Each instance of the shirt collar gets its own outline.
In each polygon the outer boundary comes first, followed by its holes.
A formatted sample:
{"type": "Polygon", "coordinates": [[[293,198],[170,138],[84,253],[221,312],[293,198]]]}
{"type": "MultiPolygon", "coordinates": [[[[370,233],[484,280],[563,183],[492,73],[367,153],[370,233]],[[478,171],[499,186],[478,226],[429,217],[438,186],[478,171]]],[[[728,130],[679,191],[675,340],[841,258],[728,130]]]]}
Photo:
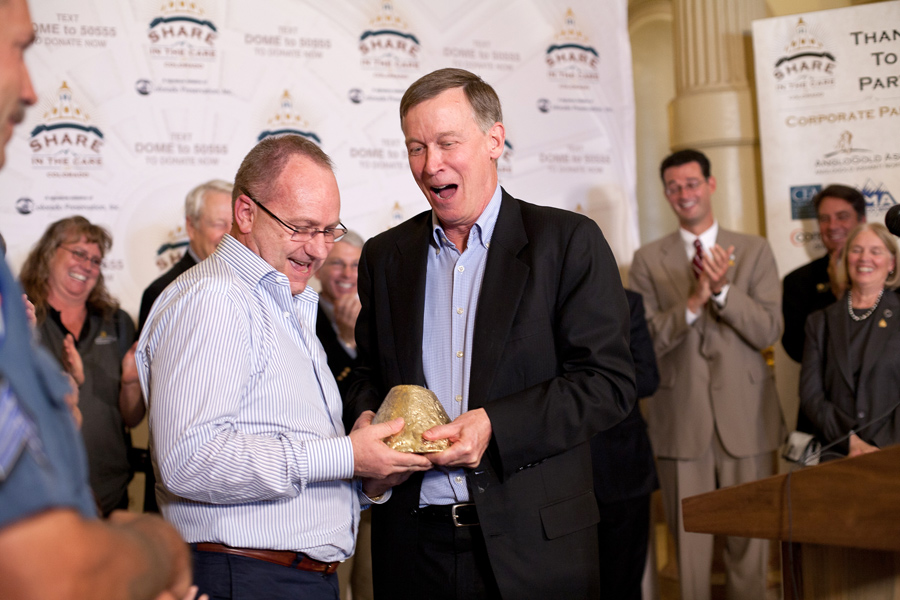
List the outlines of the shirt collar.
{"type": "MultiPolygon", "coordinates": [[[[278,285],[286,287],[290,296],[290,283],[286,275],[276,270],[263,259],[227,233],[214,253],[235,269],[236,275],[252,287],[256,287],[266,279],[278,285]]],[[[307,302],[318,303],[318,293],[308,284],[301,293],[292,297],[307,302]]]]}
{"type": "Polygon", "coordinates": [[[192,247],[189,242],[187,249],[187,253],[194,259],[195,263],[197,263],[201,262],[201,261],[196,253],[192,247]]]}
{"type": "MultiPolygon", "coordinates": [[[[479,244],[488,249],[497,220],[502,196],[502,189],[498,182],[490,201],[473,226],[469,233],[468,246],[479,244]]],[[[437,248],[446,247],[454,247],[453,243],[448,240],[436,215],[432,210],[433,241],[437,248]]]]}
{"type": "Polygon", "coordinates": [[[687,254],[690,259],[695,255],[694,240],[699,239],[703,248],[704,252],[708,252],[710,248],[715,245],[719,228],[717,220],[714,220],[712,226],[698,235],[693,234],[683,228],[679,228],[679,232],[687,254]]]}

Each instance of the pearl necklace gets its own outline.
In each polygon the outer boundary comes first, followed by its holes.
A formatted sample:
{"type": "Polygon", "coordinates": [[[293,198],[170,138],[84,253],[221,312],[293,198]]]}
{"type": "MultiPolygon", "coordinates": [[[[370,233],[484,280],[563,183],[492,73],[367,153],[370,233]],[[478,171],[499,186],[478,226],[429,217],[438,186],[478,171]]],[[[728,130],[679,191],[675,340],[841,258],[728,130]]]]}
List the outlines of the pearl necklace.
{"type": "Polygon", "coordinates": [[[853,312],[852,299],[852,291],[848,291],[848,312],[851,318],[856,322],[860,322],[872,315],[877,308],[883,295],[884,289],[882,288],[873,306],[865,313],[859,316],[858,316],[853,312]]]}

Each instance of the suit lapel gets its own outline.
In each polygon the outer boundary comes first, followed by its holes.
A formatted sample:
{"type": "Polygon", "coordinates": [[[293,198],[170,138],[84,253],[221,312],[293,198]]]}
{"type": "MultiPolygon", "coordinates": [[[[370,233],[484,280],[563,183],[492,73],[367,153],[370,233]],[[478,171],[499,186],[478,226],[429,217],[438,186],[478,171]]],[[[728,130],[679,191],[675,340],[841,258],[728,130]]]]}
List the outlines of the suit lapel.
{"type": "Polygon", "coordinates": [[[478,302],[471,365],[471,380],[469,384],[469,410],[480,407],[488,400],[493,376],[501,357],[530,272],[530,267],[517,256],[528,243],[522,219],[521,210],[516,200],[503,191],[502,202],[488,252],[484,275],[478,302]]]}
{"type": "Polygon", "coordinates": [[[390,300],[391,318],[397,358],[403,383],[421,385],[425,383],[422,355],[422,349],[427,260],[431,230],[431,212],[427,212],[413,234],[398,241],[396,259],[389,263],[384,274],[390,300]]]}
{"type": "Polygon", "coordinates": [[[882,359],[884,348],[891,336],[895,334],[899,326],[898,312],[900,308],[900,300],[892,290],[885,290],[883,297],[879,306],[869,318],[877,321],[871,328],[869,336],[866,342],[860,374],[860,388],[869,380],[870,373],[876,362],[882,359]]]}
{"type": "Polygon", "coordinates": [[[838,301],[835,311],[827,310],[826,315],[829,335],[841,374],[848,388],[854,391],[855,387],[850,369],[849,350],[849,316],[845,314],[847,303],[847,297],[845,293],[838,301]]]}

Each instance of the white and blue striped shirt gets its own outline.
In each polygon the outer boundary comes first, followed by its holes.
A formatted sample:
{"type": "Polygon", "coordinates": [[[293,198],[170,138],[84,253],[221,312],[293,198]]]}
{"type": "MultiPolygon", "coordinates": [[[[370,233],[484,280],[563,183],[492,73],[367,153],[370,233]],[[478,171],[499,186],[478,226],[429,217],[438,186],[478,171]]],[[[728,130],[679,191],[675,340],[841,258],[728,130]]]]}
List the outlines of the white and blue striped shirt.
{"type": "MultiPolygon", "coordinates": [[[[498,183],[491,200],[470,231],[465,251],[461,252],[446,236],[438,221],[434,218],[433,239],[429,248],[426,277],[425,310],[423,325],[423,367],[427,387],[436,394],[452,421],[468,410],[469,386],[476,313],[490,242],[500,209],[502,193],[498,183]]],[[[434,469],[425,473],[420,495],[420,505],[433,504],[451,504],[470,501],[465,472],[462,468],[449,471],[434,469]]]]}
{"type": "Polygon", "coordinates": [[[352,479],[354,467],[352,443],[343,430],[341,399],[315,331],[318,294],[310,288],[292,297],[288,278],[227,234],[215,252],[207,259],[182,275],[161,294],[150,314],[138,344],[137,359],[142,390],[148,404],[152,454],[157,475],[159,503],[164,517],[176,527],[187,542],[214,542],[236,547],[299,551],[321,561],[343,560],[352,554],[359,516],[359,500],[352,479]]]}

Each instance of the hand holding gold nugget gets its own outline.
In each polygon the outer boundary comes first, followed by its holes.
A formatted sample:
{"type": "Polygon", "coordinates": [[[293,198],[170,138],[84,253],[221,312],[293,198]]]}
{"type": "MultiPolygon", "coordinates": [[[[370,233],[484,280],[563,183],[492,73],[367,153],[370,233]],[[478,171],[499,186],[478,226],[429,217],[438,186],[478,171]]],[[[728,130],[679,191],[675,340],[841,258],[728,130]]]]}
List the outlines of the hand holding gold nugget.
{"type": "Polygon", "coordinates": [[[423,439],[422,434],[434,426],[450,423],[450,418],[436,396],[432,391],[418,385],[398,385],[391,389],[375,416],[372,424],[386,422],[400,417],[404,418],[404,426],[401,431],[385,439],[385,443],[391,448],[398,451],[418,454],[440,452],[451,447],[448,439],[429,441],[423,439]]]}

